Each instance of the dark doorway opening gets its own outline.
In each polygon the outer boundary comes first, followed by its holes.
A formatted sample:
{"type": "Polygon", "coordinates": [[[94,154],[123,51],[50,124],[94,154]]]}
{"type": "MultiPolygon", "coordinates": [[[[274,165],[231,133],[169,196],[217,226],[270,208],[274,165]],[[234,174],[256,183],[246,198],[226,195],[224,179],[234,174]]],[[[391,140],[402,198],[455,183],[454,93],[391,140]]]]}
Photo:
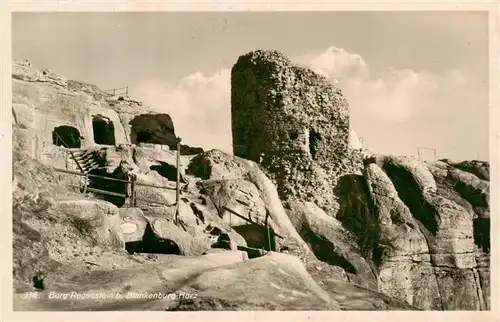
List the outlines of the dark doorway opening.
{"type": "Polygon", "coordinates": [[[93,128],[94,140],[96,144],[109,145],[115,145],[114,125],[110,120],[102,116],[98,115],[93,117],[93,122],[92,120],[93,128]]]}
{"type": "Polygon", "coordinates": [[[233,229],[244,238],[246,242],[248,247],[259,249],[262,249],[270,251],[276,251],[275,234],[273,229],[269,227],[269,232],[266,227],[255,224],[248,224],[246,225],[234,226],[233,229]]]}
{"type": "Polygon", "coordinates": [[[131,254],[138,253],[168,254],[181,255],[180,247],[173,241],[168,239],[161,239],[156,237],[149,223],[147,226],[142,240],[138,241],[131,242],[127,242],[125,246],[127,252],[131,254]]]}
{"type": "Polygon", "coordinates": [[[75,127],[64,125],[61,126],[55,127],[52,133],[53,144],[57,146],[62,146],[68,148],[80,148],[81,144],[80,133],[75,127]]]}
{"type": "Polygon", "coordinates": [[[309,145],[310,153],[313,159],[316,159],[316,157],[318,149],[319,141],[321,141],[322,138],[320,133],[316,132],[313,130],[311,130],[309,134],[309,145]]]}

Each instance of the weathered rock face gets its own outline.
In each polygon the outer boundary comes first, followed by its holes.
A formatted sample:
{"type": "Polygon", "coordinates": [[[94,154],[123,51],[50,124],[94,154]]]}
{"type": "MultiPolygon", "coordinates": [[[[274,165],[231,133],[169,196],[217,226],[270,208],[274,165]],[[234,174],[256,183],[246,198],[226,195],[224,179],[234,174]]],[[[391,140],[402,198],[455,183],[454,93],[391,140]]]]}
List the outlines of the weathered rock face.
{"type": "Polygon", "coordinates": [[[378,157],[367,161],[366,177],[379,223],[379,241],[372,258],[378,266],[379,290],[391,296],[404,299],[415,306],[428,309],[458,310],[456,309],[484,310],[489,308],[489,277],[480,274],[486,264],[477,262],[477,258],[483,258],[484,249],[478,249],[476,237],[478,233],[474,226],[475,220],[484,215],[484,196],[489,190],[489,185],[471,174],[463,172],[448,165],[426,165],[405,157],[378,157]],[[463,192],[464,187],[456,182],[467,182],[467,187],[473,187],[463,192]]]}
{"type": "Polygon", "coordinates": [[[231,95],[233,146],[235,155],[259,163],[268,170],[272,178],[276,182],[281,198],[295,196],[302,200],[314,201],[322,208],[328,207],[333,195],[332,188],[338,173],[344,170],[343,159],[347,158],[349,143],[349,114],[348,105],[341,92],[321,76],[309,70],[293,66],[287,58],[277,52],[258,50],[240,57],[232,70],[232,91],[231,95]]]}
{"type": "Polygon", "coordinates": [[[313,203],[307,202],[304,203],[297,202],[287,205],[290,209],[288,213],[291,220],[297,230],[306,243],[308,243],[318,259],[324,262],[343,268],[349,277],[356,281],[359,284],[371,288],[376,288],[376,277],[369,264],[362,256],[354,235],[343,227],[341,222],[327,215],[323,210],[313,203]]]}
{"type": "MultiPolygon", "coordinates": [[[[27,62],[14,62],[12,79],[13,91],[12,104],[13,126],[16,132],[22,133],[23,148],[30,153],[33,158],[51,164],[55,161],[60,162],[63,158],[60,147],[80,148],[84,149],[99,146],[129,145],[144,142],[164,144],[175,150],[177,144],[171,117],[166,114],[154,114],[140,102],[132,100],[128,97],[117,97],[103,91],[93,85],[68,80],[47,70],[39,70],[27,62]]],[[[181,145],[181,154],[196,154],[202,152],[202,149],[181,145]]]]}
{"type": "Polygon", "coordinates": [[[95,146],[96,140],[93,129],[93,117],[105,118],[114,124],[114,138],[117,144],[129,143],[117,113],[108,107],[104,101],[97,101],[90,95],[84,92],[75,92],[70,83],[57,81],[52,77],[37,77],[40,71],[30,66],[14,64],[13,69],[13,113],[17,122],[16,126],[26,129],[29,134],[28,144],[27,148],[35,159],[43,160],[45,155],[56,150],[58,145],[68,145],[79,141],[80,146],[69,146],[75,148],[95,146]],[[67,133],[70,128],[76,135],[67,133]],[[74,136],[74,140],[67,139],[74,136]]]}
{"type": "Polygon", "coordinates": [[[419,229],[409,209],[399,198],[398,193],[391,181],[379,166],[375,164],[369,164],[366,170],[366,174],[378,219],[380,233],[377,246],[374,250],[373,261],[378,265],[378,288],[382,293],[399,298],[404,299],[408,302],[424,309],[440,309],[441,302],[435,276],[430,261],[429,249],[425,238],[419,229]]]}
{"type": "MultiPolygon", "coordinates": [[[[16,187],[13,194],[13,258],[14,286],[16,290],[30,290],[33,285],[35,275],[47,276],[54,273],[65,263],[76,261],[80,266],[85,266],[89,263],[94,263],[107,256],[111,258],[115,254],[125,253],[125,241],[121,233],[119,214],[117,207],[105,201],[85,199],[82,195],[71,193],[66,186],[58,184],[58,178],[49,168],[32,159],[23,151],[14,150],[13,172],[16,179],[16,187]]],[[[114,264],[108,263],[109,267],[114,264]]]]}
{"type": "Polygon", "coordinates": [[[224,217],[223,206],[234,207],[236,211],[240,211],[242,216],[247,219],[240,222],[242,224],[250,220],[261,225],[267,223],[272,230],[280,236],[275,242],[278,249],[284,247],[305,260],[312,260],[314,256],[297,232],[290,221],[280,200],[276,188],[268,177],[263,173],[255,162],[231,156],[219,150],[212,150],[196,156],[188,167],[187,173],[206,180],[197,183],[204,189],[206,194],[211,197],[214,207],[219,207],[225,223],[229,221],[229,217],[224,217]],[[244,203],[238,202],[239,198],[244,203]]]}
{"type": "Polygon", "coordinates": [[[480,179],[488,181],[490,180],[490,168],[489,163],[482,161],[475,160],[471,161],[455,161],[448,159],[441,160],[454,168],[459,169],[463,171],[469,172],[475,175],[480,179]]]}
{"type": "Polygon", "coordinates": [[[26,300],[24,293],[14,294],[14,310],[25,311],[66,311],[70,310],[91,311],[97,310],[104,311],[129,310],[163,311],[236,310],[298,310],[302,309],[315,310],[414,310],[415,308],[399,301],[348,283],[330,280],[327,285],[320,285],[310,278],[301,262],[292,256],[272,253],[260,258],[249,260],[243,252],[222,250],[202,256],[190,257],[170,255],[160,255],[153,261],[137,256],[127,269],[107,269],[100,267],[90,272],[80,266],[64,266],[60,274],[47,277],[45,283],[47,292],[40,292],[38,298],[26,300]],[[49,292],[75,292],[90,293],[119,293],[124,296],[119,302],[114,299],[84,299],[75,301],[73,306],[67,306],[68,300],[61,298],[48,299],[49,292]],[[148,294],[146,293],[178,295],[157,299],[137,298],[126,294],[148,294]],[[259,296],[247,296],[252,293],[259,296]]]}
{"type": "MultiPolygon", "coordinates": [[[[232,119],[234,154],[260,163],[277,185],[280,198],[286,202],[294,226],[318,258],[324,261],[338,259],[337,267],[343,267],[347,277],[353,274],[361,279],[356,282],[371,284],[369,274],[376,276],[378,291],[424,309],[488,309],[489,302],[489,278],[484,267],[488,265],[489,237],[489,168],[486,162],[444,160],[432,166],[405,157],[368,156],[355,134],[349,130],[348,106],[341,93],[324,79],[310,71],[295,67],[279,53],[259,50],[240,57],[232,70],[232,119]]],[[[217,171],[230,168],[239,173],[240,169],[229,162],[221,165],[203,164],[217,171]]]]}
{"type": "Polygon", "coordinates": [[[251,221],[262,225],[266,225],[266,208],[255,185],[248,181],[244,180],[236,180],[210,180],[200,181],[201,192],[211,198],[219,214],[225,214],[223,218],[225,222],[234,226],[247,224],[251,221]],[[230,209],[242,216],[243,218],[236,216],[229,216],[226,208],[230,209]]]}

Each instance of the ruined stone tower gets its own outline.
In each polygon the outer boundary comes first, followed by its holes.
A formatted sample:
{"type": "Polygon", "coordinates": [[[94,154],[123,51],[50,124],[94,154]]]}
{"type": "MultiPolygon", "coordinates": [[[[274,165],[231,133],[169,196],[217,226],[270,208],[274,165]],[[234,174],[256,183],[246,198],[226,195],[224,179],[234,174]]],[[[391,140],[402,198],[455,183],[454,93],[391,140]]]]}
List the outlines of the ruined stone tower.
{"type": "Polygon", "coordinates": [[[240,57],[232,69],[231,82],[232,86],[231,99],[233,147],[235,155],[260,163],[269,173],[278,188],[280,195],[284,200],[293,197],[303,200],[315,201],[321,207],[328,208],[334,197],[332,191],[339,173],[342,173],[345,161],[349,152],[349,112],[348,105],[341,92],[323,77],[308,69],[295,66],[283,55],[275,51],[256,50],[240,57]]]}

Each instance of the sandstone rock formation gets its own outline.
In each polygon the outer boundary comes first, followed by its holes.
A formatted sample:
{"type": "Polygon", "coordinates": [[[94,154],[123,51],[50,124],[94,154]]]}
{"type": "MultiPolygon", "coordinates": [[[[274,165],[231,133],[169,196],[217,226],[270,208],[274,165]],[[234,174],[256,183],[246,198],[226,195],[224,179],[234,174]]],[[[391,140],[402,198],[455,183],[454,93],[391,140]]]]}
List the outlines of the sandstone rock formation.
{"type": "MultiPolygon", "coordinates": [[[[362,255],[377,277],[377,289],[390,296],[402,299],[420,308],[452,310],[460,309],[483,310],[489,308],[489,276],[483,267],[488,266],[489,236],[489,168],[488,163],[477,161],[453,161],[445,159],[433,166],[403,157],[368,155],[349,132],[348,107],[340,92],[319,75],[292,65],[289,60],[276,52],[259,50],[240,57],[232,69],[232,99],[233,141],[235,155],[257,161],[276,183],[281,199],[285,201],[289,215],[301,236],[321,260],[320,251],[329,253],[328,260],[339,257],[345,260],[344,269],[362,255]],[[346,241],[357,242],[357,247],[350,245],[346,241]],[[338,221],[323,214],[323,210],[338,221]]],[[[347,276],[354,270],[359,277],[371,271],[358,267],[347,269],[347,276]]],[[[357,283],[368,285],[370,280],[365,277],[357,283]]]]}
{"type": "Polygon", "coordinates": [[[291,208],[289,215],[295,227],[301,236],[309,245],[315,254],[317,258],[324,262],[337,266],[342,267],[349,276],[361,285],[369,288],[376,289],[376,277],[369,264],[362,256],[354,235],[341,225],[343,224],[332,217],[326,215],[325,212],[313,203],[307,202],[303,204],[299,203],[287,205],[291,208]]]}
{"type": "Polygon", "coordinates": [[[349,137],[348,107],[340,92],[311,71],[294,67],[286,58],[275,52],[257,51],[241,57],[233,69],[233,137],[236,157],[220,151],[181,147],[180,170],[180,201],[176,206],[176,139],[173,123],[167,114],[153,114],[148,107],[127,97],[114,97],[95,86],[70,80],[24,63],[14,63],[13,82],[13,228],[15,309],[68,310],[67,300],[47,299],[47,291],[114,292],[182,292],[197,295],[189,299],[121,299],[75,301],[75,310],[261,310],[265,309],[358,310],[486,310],[490,308],[490,217],[489,166],[487,162],[442,160],[431,165],[402,157],[371,155],[349,137]],[[53,168],[111,177],[114,181],[63,173],[53,168]],[[136,205],[131,204],[129,179],[134,177],[140,185],[135,187],[136,205]],[[41,293],[39,299],[27,301],[20,294],[35,289],[41,293]],[[104,196],[94,189],[82,195],[83,187],[107,190],[120,195],[104,196]]]}
{"type": "MultiPolygon", "coordinates": [[[[12,111],[16,130],[23,133],[26,137],[26,149],[37,159],[49,159],[59,152],[53,145],[65,145],[72,148],[85,148],[100,145],[107,146],[136,144],[140,142],[161,144],[166,145],[175,150],[177,144],[172,121],[167,114],[153,113],[140,102],[132,100],[128,97],[117,97],[103,91],[92,85],[74,81],[69,81],[49,71],[42,71],[25,62],[13,62],[13,94],[12,111]],[[68,139],[75,136],[74,140],[68,139]]],[[[180,148],[183,154],[195,154],[201,152],[201,149],[184,146],[180,148]]]]}

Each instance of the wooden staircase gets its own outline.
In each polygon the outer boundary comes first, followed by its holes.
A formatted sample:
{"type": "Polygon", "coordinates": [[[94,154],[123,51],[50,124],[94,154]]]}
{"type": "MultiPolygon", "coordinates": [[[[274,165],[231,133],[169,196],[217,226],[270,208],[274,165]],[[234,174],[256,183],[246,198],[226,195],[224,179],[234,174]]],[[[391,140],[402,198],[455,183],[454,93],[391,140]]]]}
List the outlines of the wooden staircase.
{"type": "Polygon", "coordinates": [[[80,170],[81,171],[85,174],[87,174],[91,172],[91,171],[100,167],[98,160],[96,158],[96,151],[92,150],[78,150],[73,152],[73,159],[77,165],[80,170]]]}

